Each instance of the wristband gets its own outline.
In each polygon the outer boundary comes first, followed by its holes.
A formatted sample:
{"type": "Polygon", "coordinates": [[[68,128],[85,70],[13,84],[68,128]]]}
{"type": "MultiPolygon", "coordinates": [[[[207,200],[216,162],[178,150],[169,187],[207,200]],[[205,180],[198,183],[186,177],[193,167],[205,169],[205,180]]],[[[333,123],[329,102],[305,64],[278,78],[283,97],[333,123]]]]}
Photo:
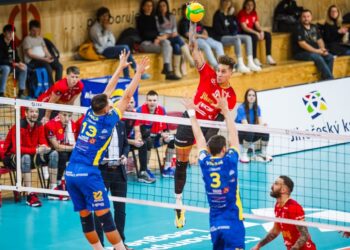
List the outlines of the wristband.
{"type": "Polygon", "coordinates": [[[187,112],[189,117],[194,117],[195,115],[195,110],[194,109],[191,109],[187,110],[187,112]]]}

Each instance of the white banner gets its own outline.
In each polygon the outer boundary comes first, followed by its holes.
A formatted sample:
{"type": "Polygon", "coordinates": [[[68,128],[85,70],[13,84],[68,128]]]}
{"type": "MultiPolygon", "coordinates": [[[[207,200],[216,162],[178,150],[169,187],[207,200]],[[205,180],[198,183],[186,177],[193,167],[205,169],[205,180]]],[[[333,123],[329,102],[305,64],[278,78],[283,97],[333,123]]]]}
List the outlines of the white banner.
{"type": "MultiPolygon", "coordinates": [[[[332,133],[342,135],[350,135],[350,78],[345,78],[336,80],[279,89],[259,92],[258,95],[258,102],[262,111],[262,118],[270,127],[279,128],[303,130],[317,132],[332,133]]],[[[273,155],[284,153],[288,153],[302,150],[316,148],[337,143],[336,141],[322,140],[316,141],[307,137],[295,136],[284,137],[272,135],[270,142],[270,150],[273,155]]]]}

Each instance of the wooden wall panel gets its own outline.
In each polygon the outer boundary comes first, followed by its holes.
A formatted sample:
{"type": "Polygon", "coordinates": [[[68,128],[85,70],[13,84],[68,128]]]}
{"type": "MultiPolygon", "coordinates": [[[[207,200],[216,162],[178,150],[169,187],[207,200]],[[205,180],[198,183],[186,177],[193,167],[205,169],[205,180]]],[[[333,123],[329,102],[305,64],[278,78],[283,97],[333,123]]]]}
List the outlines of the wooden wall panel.
{"type": "MultiPolygon", "coordinates": [[[[75,1],[65,0],[51,0],[53,1],[1,6],[0,11],[0,23],[5,25],[8,21],[12,11],[15,7],[20,10],[15,19],[18,37],[21,38],[23,32],[21,26],[33,18],[33,15],[28,9],[31,5],[31,9],[37,9],[41,17],[43,35],[52,39],[63,54],[71,55],[74,50],[83,42],[87,39],[87,35],[88,27],[94,19],[95,11],[101,6],[105,6],[109,8],[113,17],[112,31],[118,36],[123,29],[135,25],[135,17],[138,12],[140,0],[119,1],[113,0],[79,0],[75,1]],[[21,17],[24,13],[28,16],[21,21],[21,17]],[[22,11],[27,8],[27,12],[22,11]]],[[[314,19],[324,19],[325,13],[329,5],[336,4],[343,9],[344,13],[350,11],[350,0],[298,0],[298,4],[306,7],[312,10],[314,14],[314,19]]],[[[272,22],[272,17],[273,9],[280,0],[257,0],[257,9],[263,26],[270,27],[272,22]]],[[[205,24],[211,26],[213,13],[218,9],[219,4],[219,0],[203,0],[199,1],[206,7],[206,15],[203,21],[205,24]]],[[[180,16],[180,7],[187,0],[170,0],[170,5],[173,12],[180,16]]],[[[241,8],[243,0],[234,0],[234,4],[237,11],[241,8]]]]}

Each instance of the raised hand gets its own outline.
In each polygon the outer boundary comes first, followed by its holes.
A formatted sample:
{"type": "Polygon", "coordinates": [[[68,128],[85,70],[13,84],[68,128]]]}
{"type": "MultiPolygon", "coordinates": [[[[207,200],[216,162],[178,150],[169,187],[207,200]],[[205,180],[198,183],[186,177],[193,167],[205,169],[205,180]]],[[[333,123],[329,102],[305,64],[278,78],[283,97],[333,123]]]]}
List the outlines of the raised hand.
{"type": "Polygon", "coordinates": [[[120,53],[119,58],[119,63],[118,68],[119,66],[122,70],[123,69],[127,67],[132,63],[127,61],[129,57],[130,53],[130,51],[127,52],[125,49],[120,53]]]}
{"type": "Polygon", "coordinates": [[[226,115],[229,111],[227,97],[228,97],[228,93],[223,92],[225,93],[220,93],[219,96],[213,96],[216,100],[217,103],[212,105],[217,109],[220,109],[222,114],[226,115]]]}
{"type": "Polygon", "coordinates": [[[137,72],[141,72],[139,73],[144,74],[147,69],[149,68],[150,60],[149,58],[145,56],[145,57],[142,58],[141,63],[140,61],[137,65],[137,72]]]}
{"type": "Polygon", "coordinates": [[[198,105],[195,105],[192,98],[183,98],[182,100],[182,104],[185,106],[186,110],[191,110],[189,109],[198,110],[199,106],[198,108],[198,105]]]}

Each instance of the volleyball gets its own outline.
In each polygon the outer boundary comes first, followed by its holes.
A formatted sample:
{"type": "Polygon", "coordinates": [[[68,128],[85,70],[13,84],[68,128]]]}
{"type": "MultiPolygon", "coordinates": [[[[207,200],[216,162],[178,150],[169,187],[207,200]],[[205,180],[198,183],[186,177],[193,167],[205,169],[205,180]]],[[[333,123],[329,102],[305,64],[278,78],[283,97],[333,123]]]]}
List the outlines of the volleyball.
{"type": "Polygon", "coordinates": [[[189,4],[186,9],[186,15],[187,19],[195,23],[200,22],[204,16],[205,12],[204,6],[199,3],[195,2],[190,4],[189,4]]]}

